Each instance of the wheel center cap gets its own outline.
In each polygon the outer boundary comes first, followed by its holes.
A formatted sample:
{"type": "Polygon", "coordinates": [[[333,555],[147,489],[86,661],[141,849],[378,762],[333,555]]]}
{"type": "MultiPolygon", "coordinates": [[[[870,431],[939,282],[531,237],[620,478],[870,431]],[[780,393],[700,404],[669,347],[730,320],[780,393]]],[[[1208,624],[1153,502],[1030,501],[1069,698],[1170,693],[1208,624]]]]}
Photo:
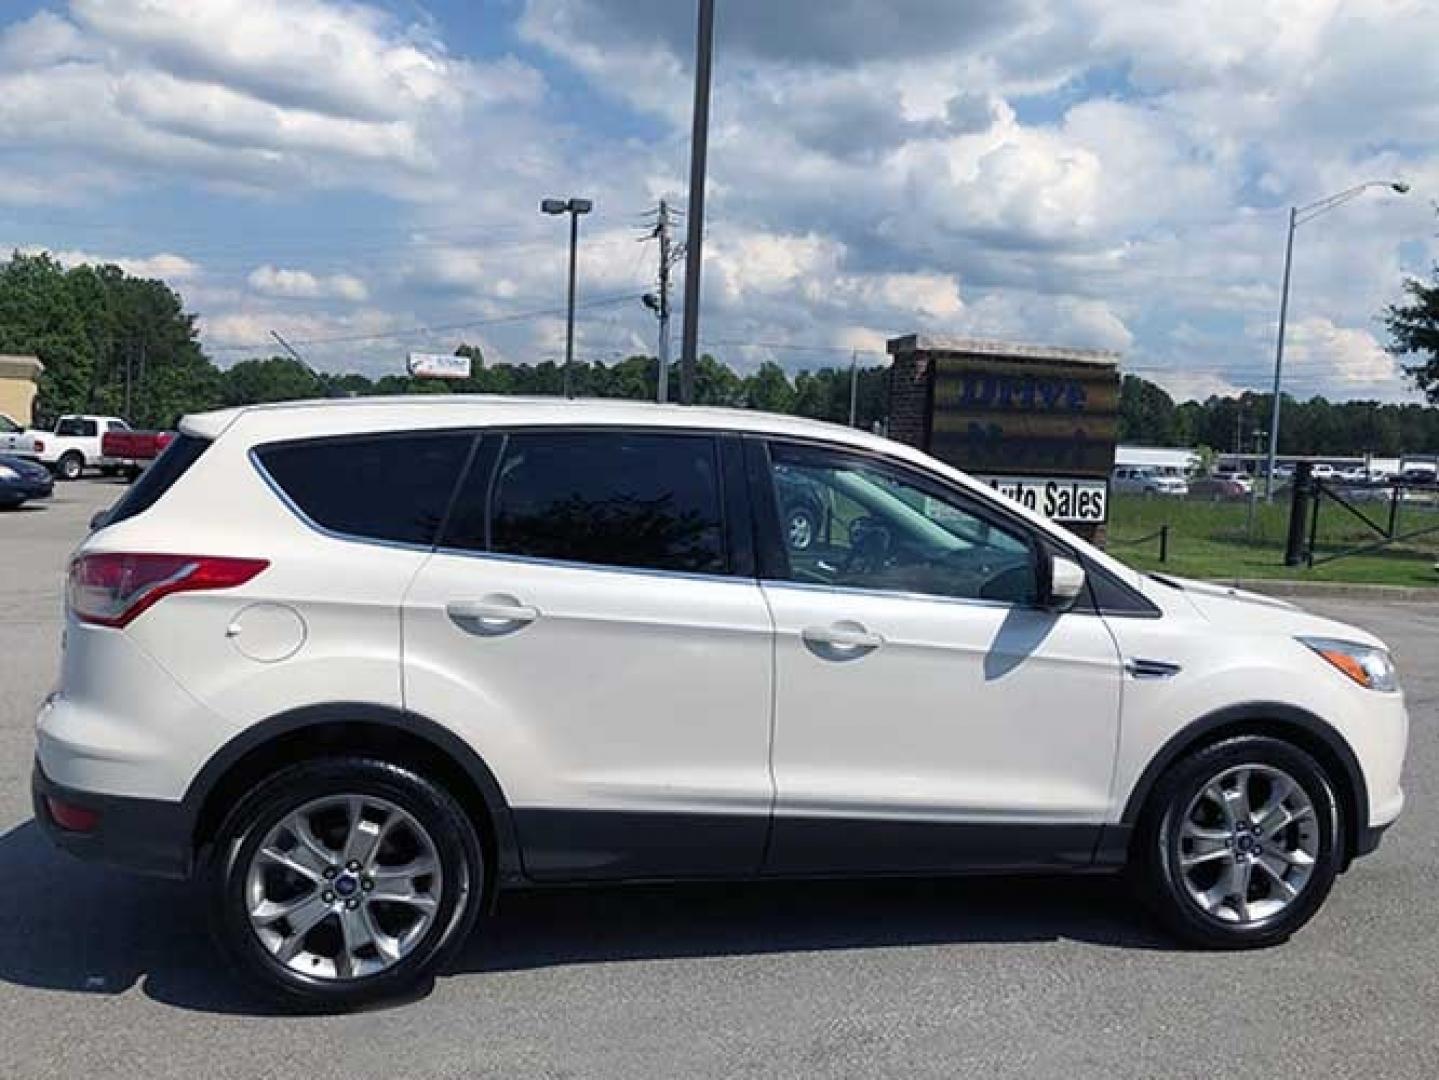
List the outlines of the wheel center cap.
{"type": "Polygon", "coordinates": [[[1246,832],[1238,835],[1236,839],[1236,847],[1242,853],[1248,853],[1254,849],[1254,841],[1253,836],[1246,832]]]}
{"type": "Polygon", "coordinates": [[[335,879],[334,890],[339,896],[348,898],[358,890],[358,882],[355,877],[347,872],[342,874],[335,879]]]}

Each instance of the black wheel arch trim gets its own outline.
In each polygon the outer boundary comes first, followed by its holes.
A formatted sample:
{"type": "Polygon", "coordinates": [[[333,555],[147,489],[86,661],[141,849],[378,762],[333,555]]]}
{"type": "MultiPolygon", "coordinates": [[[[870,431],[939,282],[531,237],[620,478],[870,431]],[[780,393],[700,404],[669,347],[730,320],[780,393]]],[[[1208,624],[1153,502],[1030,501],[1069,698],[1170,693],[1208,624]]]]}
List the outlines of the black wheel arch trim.
{"type": "Polygon", "coordinates": [[[464,740],[444,726],[411,711],[368,703],[337,702],[311,705],[284,712],[252,726],[234,737],[209,759],[190,784],[182,801],[193,834],[198,830],[207,800],[231,769],[247,755],[280,738],[329,725],[348,723],[384,727],[420,739],[461,769],[480,794],[492,828],[496,866],[489,879],[496,884],[516,881],[522,875],[517,836],[510,806],[498,779],[480,756],[464,740]]]}
{"type": "Polygon", "coordinates": [[[1156,783],[1168,768],[1194,747],[1208,742],[1227,729],[1256,730],[1282,737],[1286,731],[1297,731],[1318,743],[1339,766],[1342,774],[1334,779],[1348,788],[1339,796],[1350,804],[1345,821],[1345,862],[1363,851],[1363,839],[1368,833],[1369,798],[1364,774],[1352,749],[1339,731],[1320,717],[1297,706],[1273,702],[1248,702],[1221,708],[1185,725],[1170,738],[1145,768],[1129,795],[1121,819],[1126,832],[1134,827],[1156,783]]]}

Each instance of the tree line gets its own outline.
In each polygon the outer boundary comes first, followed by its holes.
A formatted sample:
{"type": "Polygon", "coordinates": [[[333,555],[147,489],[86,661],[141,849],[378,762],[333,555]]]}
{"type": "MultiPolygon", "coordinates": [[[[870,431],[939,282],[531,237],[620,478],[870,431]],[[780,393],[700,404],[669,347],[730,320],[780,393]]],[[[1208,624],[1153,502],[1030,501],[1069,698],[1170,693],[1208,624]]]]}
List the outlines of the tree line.
{"type": "MultiPolygon", "coordinates": [[[[256,357],[220,370],[202,351],[195,320],[176,291],[160,280],[133,278],[114,265],[64,267],[50,256],[16,253],[0,267],[0,352],[34,353],[44,362],[34,420],[42,424],[70,411],[122,415],[138,426],[170,427],[185,413],[227,406],[317,397],[459,392],[537,395],[562,394],[566,377],[560,363],[487,364],[477,348],[460,344],[455,353],[472,358],[472,376],[456,381],[317,372],[287,356],[256,357]]],[[[1439,452],[1439,408],[1360,401],[1293,400],[1285,396],[1280,450],[1284,453],[1351,455],[1439,452]]],[[[1270,395],[1248,394],[1177,403],[1156,384],[1130,374],[1121,380],[1119,440],[1143,445],[1206,446],[1219,451],[1256,451],[1268,427],[1270,395]]],[[[700,404],[747,408],[846,422],[850,418],[851,369],[847,366],[822,367],[792,376],[772,361],[745,375],[707,354],[697,364],[694,399],[700,404]]],[[[1409,305],[1390,309],[1391,334],[1413,354],[1435,344],[1434,370],[1410,369],[1420,387],[1439,401],[1439,283],[1432,289],[1413,282],[1408,287],[1409,305]]],[[[651,356],[634,355],[613,363],[577,362],[571,372],[572,392],[580,396],[655,400],[658,362],[651,356]]],[[[864,429],[883,423],[887,415],[888,369],[874,365],[857,370],[854,419],[864,429]]],[[[677,363],[670,372],[670,386],[679,385],[677,363]]]]}

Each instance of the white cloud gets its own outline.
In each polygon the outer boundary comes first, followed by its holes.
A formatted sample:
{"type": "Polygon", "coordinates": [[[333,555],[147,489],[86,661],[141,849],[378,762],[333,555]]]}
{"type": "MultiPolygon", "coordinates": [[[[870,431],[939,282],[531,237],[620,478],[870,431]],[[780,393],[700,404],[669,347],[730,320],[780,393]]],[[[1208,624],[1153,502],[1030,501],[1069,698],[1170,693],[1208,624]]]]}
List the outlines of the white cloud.
{"type": "Polygon", "coordinates": [[[264,265],[251,272],[247,279],[249,287],[256,292],[269,297],[303,299],[334,299],[361,303],[368,298],[368,291],[363,281],[353,275],[339,274],[317,276],[304,270],[291,270],[264,265]]]}
{"type": "Polygon", "coordinates": [[[118,266],[126,273],[134,277],[159,279],[174,283],[185,283],[200,277],[201,267],[189,259],[173,253],[158,253],[148,256],[128,256],[98,253],[74,249],[52,250],[31,245],[20,245],[19,250],[26,254],[33,255],[47,252],[57,261],[67,268],[83,265],[96,266],[110,264],[118,266]]]}
{"type": "Polygon", "coordinates": [[[70,20],[46,11],[0,31],[0,111],[0,140],[9,150],[39,147],[91,168],[96,160],[128,171],[279,190],[313,187],[361,186],[406,196],[419,194],[422,183],[446,183],[445,164],[463,144],[462,129],[492,109],[527,109],[539,102],[545,85],[538,72],[511,57],[483,63],[455,57],[421,27],[405,25],[371,5],[316,0],[72,0],[70,20]]]}

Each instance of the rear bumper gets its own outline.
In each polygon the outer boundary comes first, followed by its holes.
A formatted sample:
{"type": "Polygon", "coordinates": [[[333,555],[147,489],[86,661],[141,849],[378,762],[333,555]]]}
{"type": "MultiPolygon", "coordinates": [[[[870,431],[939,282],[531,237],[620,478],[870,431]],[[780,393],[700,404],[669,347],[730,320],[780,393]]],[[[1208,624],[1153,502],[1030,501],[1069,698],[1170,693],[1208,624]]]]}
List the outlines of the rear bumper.
{"type": "Polygon", "coordinates": [[[183,803],[131,798],[83,791],[59,785],[48,778],[37,760],[32,771],[32,801],[36,820],[55,845],[83,860],[104,864],[142,874],[179,879],[189,878],[193,865],[192,824],[183,803]],[[51,799],[96,815],[94,827],[82,832],[60,826],[51,810],[51,799]]]}

